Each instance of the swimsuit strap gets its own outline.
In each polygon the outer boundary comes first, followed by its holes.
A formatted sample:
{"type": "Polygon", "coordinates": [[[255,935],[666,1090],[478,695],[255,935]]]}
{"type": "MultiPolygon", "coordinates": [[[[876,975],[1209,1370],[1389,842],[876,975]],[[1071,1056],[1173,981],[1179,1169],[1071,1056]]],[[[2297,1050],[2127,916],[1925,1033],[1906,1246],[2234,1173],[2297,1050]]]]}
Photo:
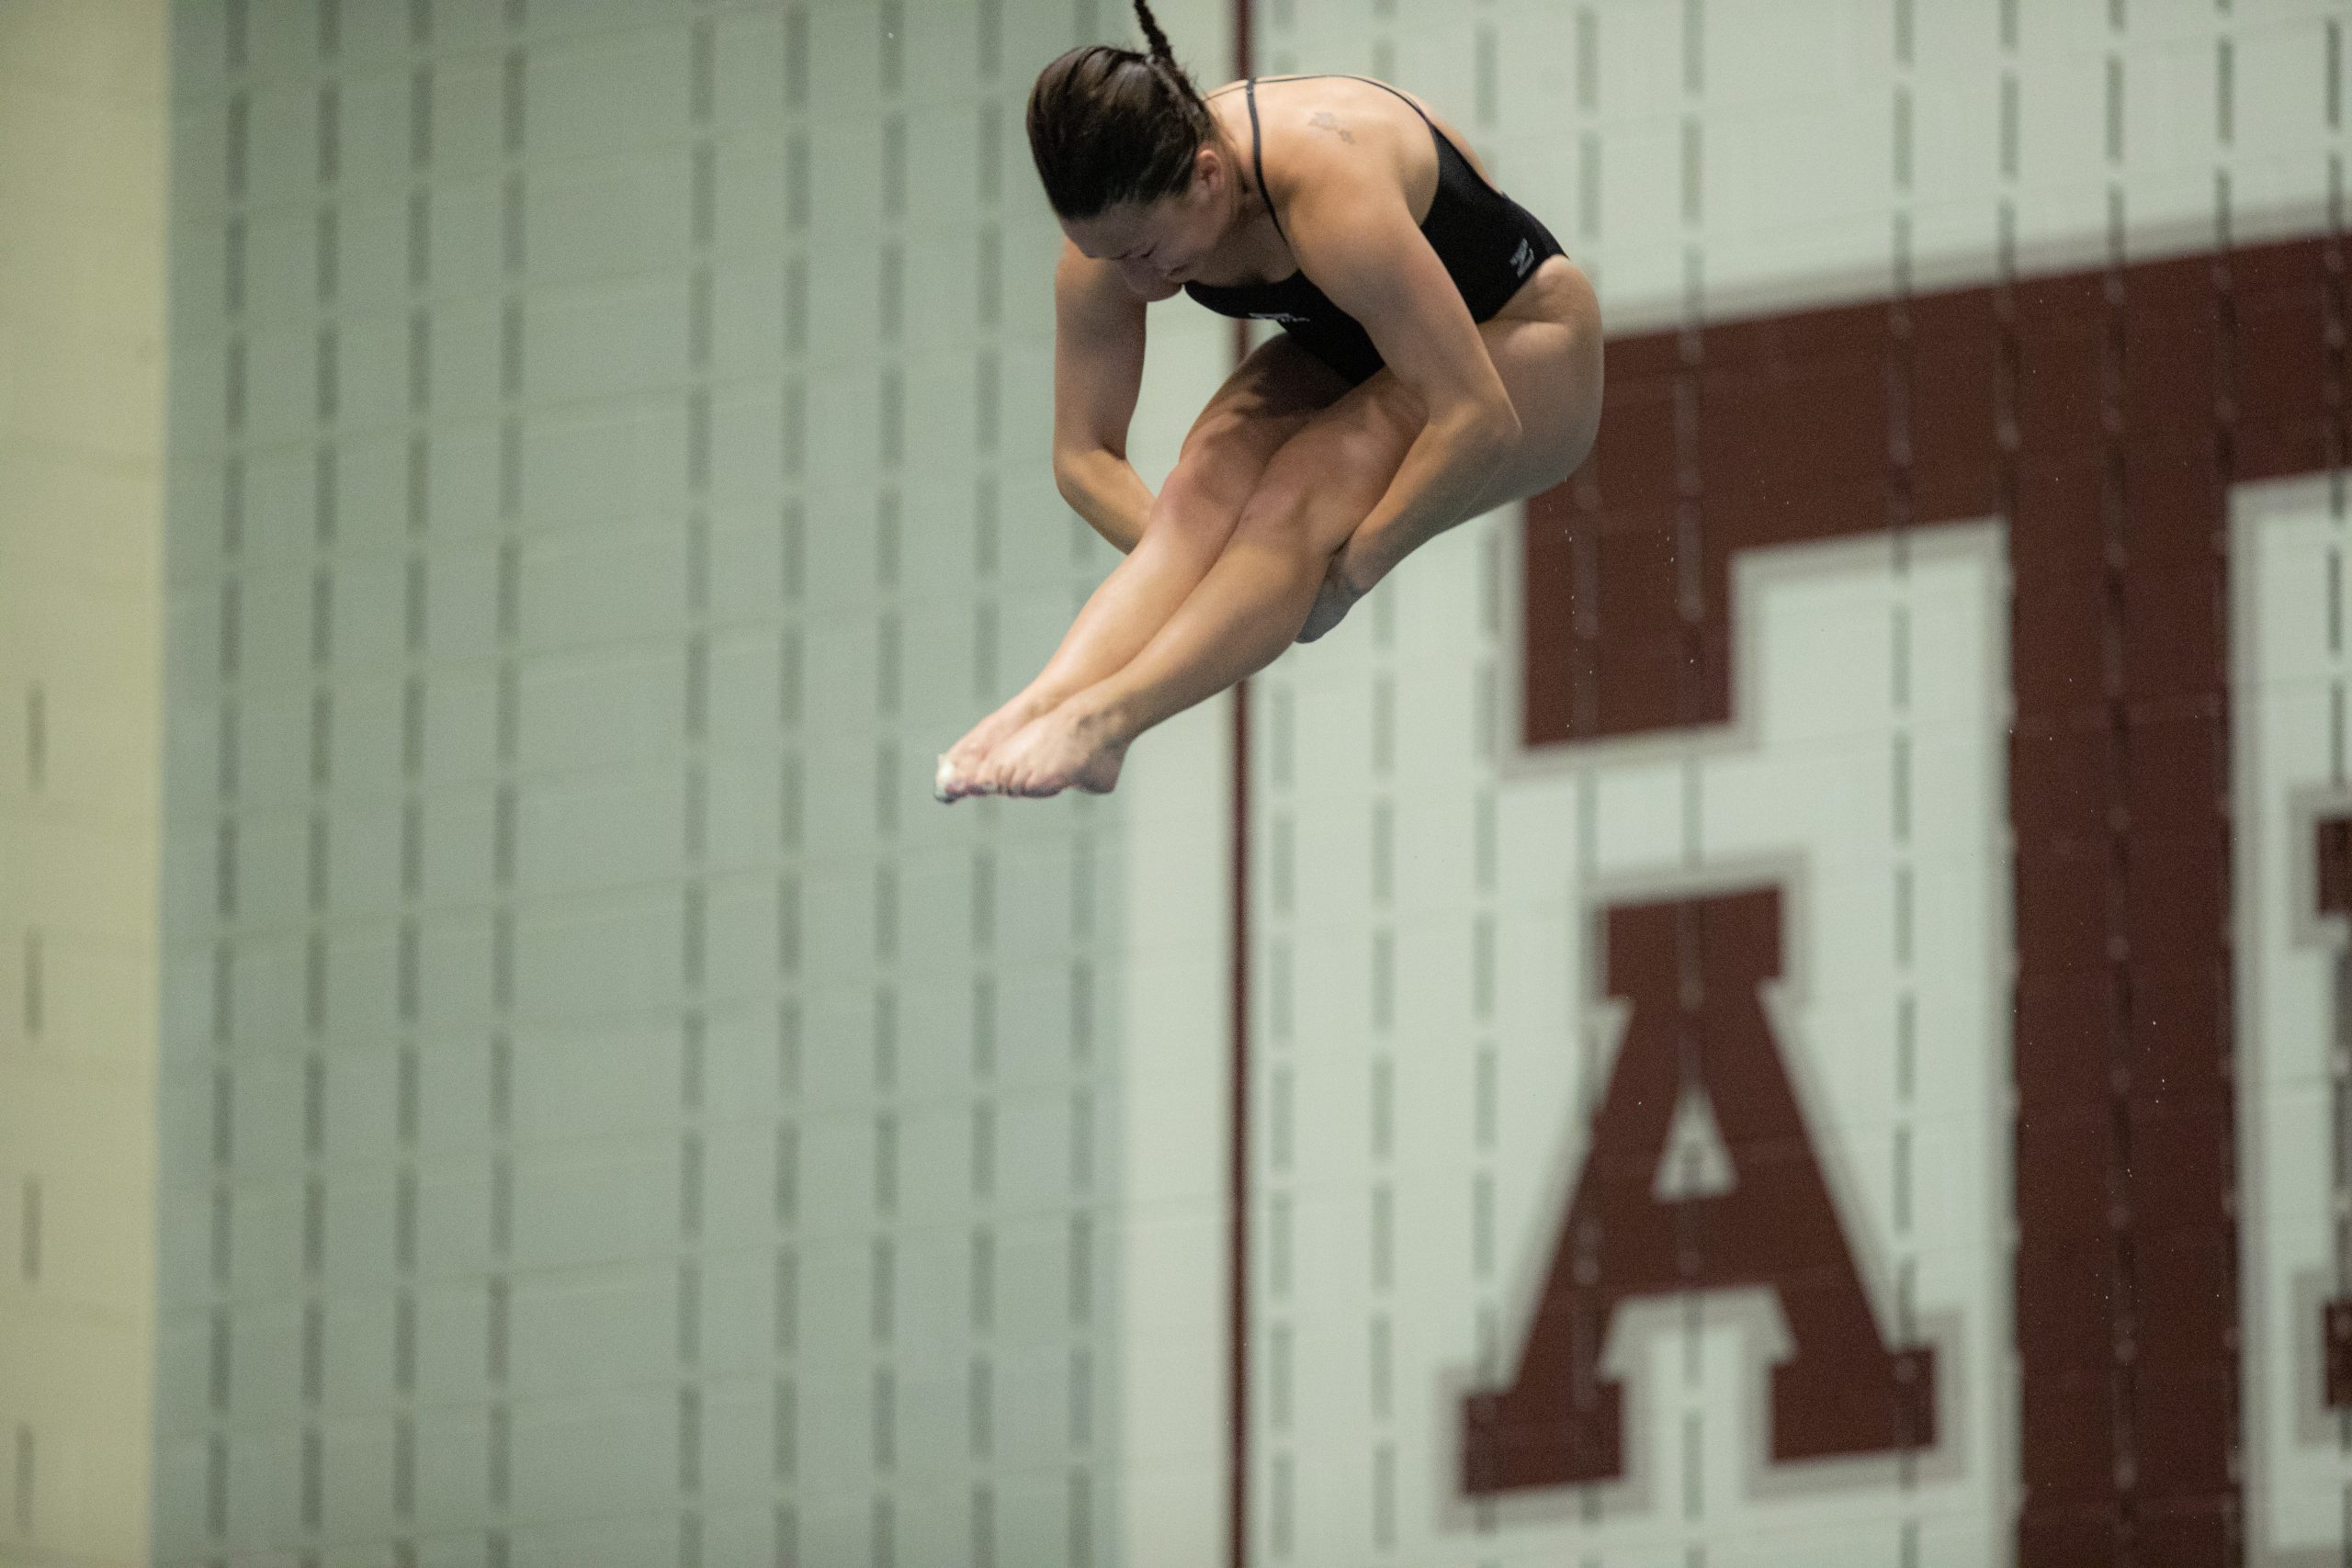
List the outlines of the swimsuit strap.
{"type": "MultiPolygon", "coordinates": [[[[1287,236],[1275,211],[1263,171],[1261,130],[1254,92],[1255,78],[1245,78],[1244,85],[1252,130],[1252,157],[1262,201],[1279,233],[1287,244],[1287,236]]],[[[1298,76],[1281,78],[1286,80],[1330,79],[1334,77],[1356,81],[1377,86],[1399,98],[1419,117],[1440,144],[1451,148],[1451,143],[1413,99],[1400,91],[1376,79],[1344,73],[1322,73],[1320,77],[1298,76]]]]}
{"type": "Polygon", "coordinates": [[[1287,239],[1275,211],[1263,171],[1259,118],[1254,96],[1254,78],[1248,78],[1244,84],[1253,138],[1252,154],[1254,165],[1262,200],[1278,233],[1287,245],[1287,239]]]}

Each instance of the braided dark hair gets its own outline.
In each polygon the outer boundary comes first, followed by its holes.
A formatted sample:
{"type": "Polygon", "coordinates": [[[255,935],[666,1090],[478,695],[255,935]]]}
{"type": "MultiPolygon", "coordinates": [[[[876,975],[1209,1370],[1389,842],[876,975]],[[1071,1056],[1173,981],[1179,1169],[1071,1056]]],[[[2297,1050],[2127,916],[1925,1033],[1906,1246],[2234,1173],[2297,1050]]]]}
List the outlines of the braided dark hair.
{"type": "Polygon", "coordinates": [[[1085,220],[1124,201],[1150,202],[1188,189],[1197,150],[1216,135],[1215,122],[1194,85],[1177,62],[1146,0],[1133,0],[1148,48],[1148,53],[1100,44],[1071,50],[1041,70],[1027,103],[1027,128],[1032,152],[1050,205],[1061,219],[1085,220]]]}

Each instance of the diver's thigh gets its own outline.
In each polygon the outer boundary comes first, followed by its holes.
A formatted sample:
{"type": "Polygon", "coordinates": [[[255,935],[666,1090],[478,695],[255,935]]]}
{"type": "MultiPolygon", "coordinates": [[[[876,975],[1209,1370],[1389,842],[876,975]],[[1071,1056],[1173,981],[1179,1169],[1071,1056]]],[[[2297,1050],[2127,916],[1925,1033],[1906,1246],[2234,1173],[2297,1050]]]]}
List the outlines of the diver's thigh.
{"type": "Polygon", "coordinates": [[[1257,487],[1270,461],[1310,420],[1349,391],[1345,380],[1284,335],[1261,344],[1231,373],[1194,422],[1156,500],[1149,525],[1164,522],[1182,530],[1228,532],[1242,505],[1257,487]]]}
{"type": "MultiPolygon", "coordinates": [[[[1419,394],[1385,367],[1328,406],[1307,415],[1265,462],[1242,508],[1240,526],[1254,536],[1281,537],[1320,555],[1338,550],[1382,500],[1427,421],[1419,394]]],[[[1573,322],[1498,317],[1478,328],[1520,420],[1521,434],[1487,473],[1478,491],[1442,528],[1553,487],[1571,474],[1589,448],[1600,399],[1597,333],[1589,335],[1573,322]]]]}
{"type": "Polygon", "coordinates": [[[1481,324],[1480,332],[1521,424],[1521,438],[1492,473],[1472,515],[1548,490],[1566,479],[1584,461],[1596,435],[1603,397],[1602,333],[1597,301],[1580,272],[1566,270],[1557,278],[1551,272],[1567,267],[1564,257],[1548,259],[1537,280],[1550,285],[1544,315],[1506,313],[1481,324]]]}
{"type": "Polygon", "coordinates": [[[1351,390],[1346,379],[1284,333],[1273,335],[1253,348],[1226,378],[1193,423],[1193,434],[1239,419],[1286,419],[1304,415],[1332,405],[1351,390]]]}
{"type": "Polygon", "coordinates": [[[1325,557],[1338,550],[1385,495],[1423,425],[1419,401],[1385,369],[1331,405],[1308,416],[1271,457],[1242,509],[1240,528],[1260,541],[1325,557]]]}

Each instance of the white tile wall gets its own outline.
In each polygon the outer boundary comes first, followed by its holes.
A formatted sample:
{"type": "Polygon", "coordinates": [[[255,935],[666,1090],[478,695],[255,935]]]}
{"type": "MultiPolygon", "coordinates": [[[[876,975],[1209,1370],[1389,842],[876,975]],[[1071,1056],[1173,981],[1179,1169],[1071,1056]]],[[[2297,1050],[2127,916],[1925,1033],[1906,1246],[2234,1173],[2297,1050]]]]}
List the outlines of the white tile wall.
{"type": "MultiPolygon", "coordinates": [[[[1470,539],[1517,540],[1487,521],[1424,550],[1329,640],[1293,654],[1259,682],[1256,1103],[1270,1108],[1254,1169],[1253,1345],[1341,1344],[1388,1323],[1408,1407],[1381,1415],[1363,1360],[1333,1349],[1328,1382],[1293,1358],[1292,1387],[1252,1408],[1252,1562],[2002,1562],[2012,1549],[2006,1398],[2007,1270],[1955,1237],[2004,1245],[2006,1001],[1993,987],[2010,938],[1999,865],[2005,707],[1996,535],[1932,560],[1825,555],[1754,590],[1772,629],[1744,622],[1739,732],[1599,749],[1556,773],[1499,776],[1473,697],[1491,660],[1518,657],[1480,610],[1470,539]],[[1805,987],[1790,1019],[1816,1092],[1860,1143],[1835,1156],[1882,1299],[1897,1263],[1912,1269],[1920,1309],[1959,1324],[1939,1345],[1960,1467],[1906,1489],[1743,1502],[1744,1459],[1728,1427],[1710,1417],[1698,1515],[1651,1526],[1611,1499],[1590,1527],[1509,1517],[1495,1534],[1441,1520],[1457,1408],[1436,1378],[1494,1379],[1494,1325],[1516,1322],[1536,1245],[1575,1166],[1561,1140],[1606,1066],[1607,1036],[1580,1017],[1590,892],[1801,840],[1814,919],[1798,934],[1805,987]],[[1403,1215],[1400,1288],[1366,1287],[1360,1214],[1390,1171],[1403,1215]],[[1409,1111],[1388,1164],[1375,1150],[1361,1085],[1391,1058],[1409,1111]],[[1889,619],[1900,599],[1916,651],[1900,723],[1890,729],[1889,619]],[[1398,825],[1396,886],[1381,897],[1366,819],[1384,799],[1398,825]],[[1900,1087],[1888,1041],[1898,994],[1916,1004],[1913,1082],[1900,1087]],[[1397,953],[1394,1028],[1371,1017],[1373,953],[1397,953]],[[1911,829],[1898,833],[1887,796],[1895,744],[1907,748],[1911,829]],[[1498,792],[1489,870],[1481,864],[1476,803],[1498,792]],[[1392,761],[1374,739],[1391,700],[1400,738],[1392,761]],[[1907,1194],[1894,1179],[1896,1137],[1909,1148],[1907,1194]]],[[[2318,5],[2252,14],[2181,0],[2090,8],[1884,2],[1798,6],[1645,0],[1543,5],[1271,0],[1257,8],[1261,70],[1372,70],[1434,97],[1596,278],[1612,334],[1992,280],[2001,273],[2206,248],[2223,221],[2245,240],[2324,226],[2343,126],[2326,96],[2341,20],[2318,5]]],[[[2283,1471],[2256,1490],[2335,1551],[2343,1474],[2331,1442],[2311,1473],[2283,1471]]],[[[2298,557],[2290,607],[2263,606],[2279,649],[2321,648],[2313,563],[2298,557]]],[[[2264,736],[2321,734],[2323,710],[2299,690],[2266,682],[2264,736]]],[[[1649,1433],[1665,1475],[1681,1476],[1678,1407],[1649,1433]]],[[[1729,1377],[1740,1347],[1708,1338],[1729,1377]]]]}
{"type": "Polygon", "coordinates": [[[2318,1411],[2319,1303],[2343,1295],[2341,1098],[2340,1017],[2352,999],[2341,993],[2342,920],[2317,918],[2313,857],[2318,818],[2352,809],[2342,713],[2351,678],[2340,626],[2346,526],[2339,489],[2320,478],[2241,487],[2233,500],[2233,755],[2237,949],[2236,1003],[2240,1094],[2250,1108],[2238,1117],[2246,1265],[2243,1271],[2251,1561],[2266,1564],[2308,1562],[2342,1550],[2352,1470],[2332,1420],[2318,1411]]]}
{"type": "MultiPolygon", "coordinates": [[[[936,811],[924,761],[1044,657],[1109,555],[1081,538],[1042,473],[1054,246],[1018,130],[1030,71],[1114,17],[1057,1],[966,7],[572,0],[367,6],[311,0],[190,0],[176,8],[173,420],[167,1033],[158,1555],[164,1561],[936,1563],[1131,1561],[1117,1472],[1141,1451],[1186,1455],[1210,1504],[1220,1416],[1193,1376],[1126,1406],[1111,1316],[1128,1270],[1183,1280],[1171,1325],[1215,1354],[1216,1010],[1142,1010],[1124,987],[1130,954],[1201,995],[1221,973],[1215,931],[1128,934],[1165,897],[1128,897],[1127,844],[1176,847],[1184,887],[1223,840],[1216,773],[1159,787],[1161,833],[1131,838],[1125,803],[1155,794],[1148,761],[1117,802],[936,811]],[[1127,1226],[1128,1130],[1169,1131],[1118,1093],[1131,1048],[1182,1107],[1188,1177],[1149,1166],[1136,1183],[1192,1223],[1127,1226]],[[995,491],[993,538],[974,534],[980,490],[995,491]]],[[[1160,467],[1216,367],[1216,325],[1167,333],[1136,443],[1160,467]]],[[[1223,49],[1216,6],[1169,6],[1170,26],[1223,49]]]]}
{"type": "MultiPolygon", "coordinates": [[[[1187,716],[1142,744],[1114,802],[932,809],[921,762],[1038,662],[1107,560],[1047,490],[1042,454],[1054,244],[1018,129],[1029,72],[1125,14],[1107,0],[738,4],[733,0],[186,0],[173,7],[164,841],[161,1047],[155,1557],[164,1562],[1197,1562],[1217,1551],[1223,1478],[1224,706],[1187,716]]],[[[1752,1503],[1726,1426],[1707,1426],[1702,1529],[1606,1509],[1593,1534],[1445,1534],[1441,1377],[1493,1371],[1577,1104],[1606,1061],[1570,987],[1592,888],[1805,839],[1823,953],[1887,946],[1904,861],[1913,952],[1996,953],[2007,941],[1974,840],[1909,851],[1883,824],[1885,594],[1904,593],[1921,646],[1977,647],[1984,551],[1911,566],[1808,557],[1751,669],[1751,744],[1606,755],[1544,780],[1498,773],[1497,524],[1434,544],[1332,639],[1282,664],[1256,692],[1254,1559],[1498,1562],[1605,1544],[1608,1562],[1794,1562],[1882,1550],[1890,1506],[1917,1527],[1920,1561],[1995,1562],[2007,1548],[1997,1405],[1970,1406],[1963,1469],[1886,1502],[1752,1503]]],[[[2321,0],[2246,15],[2177,0],[2101,8],[1657,0],[1267,0],[1255,16],[1261,69],[1371,70],[1433,96],[1598,278],[1613,331],[1954,281],[2106,254],[2111,197],[2133,255],[2206,243],[2223,213],[2241,238],[2309,226],[2328,197],[2341,19],[2321,0]]],[[[1953,1366],[1990,1366],[2002,1327],[1977,1235],[1994,1223],[1982,1062],[1999,1009],[1922,970],[1917,1118],[1873,1045],[1900,954],[1850,975],[1816,963],[1797,1013],[1843,1127],[1911,1139],[1906,1225],[1883,1147],[1842,1156],[1857,1213],[1958,1317],[1953,1366]]],[[[111,187],[133,215],[163,201],[162,159],[138,160],[166,59],[113,8],[24,5],[6,17],[120,115],[10,121],[25,200],[111,187]]],[[[1973,823],[1997,792],[1981,659],[1919,660],[1905,722],[1915,822],[1973,823]]],[[[141,1035],[139,945],[58,929],[40,946],[47,1049],[141,1035]]],[[[1152,479],[1226,361],[1225,326],[1175,304],[1157,313],[1136,452],[1152,479]]],[[[2340,1545],[2340,1458],[2273,1424],[2256,1546],[2340,1545]]],[[[49,685],[50,788],[139,773],[140,703],[49,685]]],[[[45,1288],[120,1294],[74,1234],[115,1198],[61,1151],[19,1140],[44,1160],[45,1288]]],[[[4,425],[51,442],[112,416],[106,377],[32,343],[4,425]]],[[[2330,664],[2240,706],[2283,745],[2324,730],[2330,664]]],[[[19,246],[7,262],[85,304],[136,283],[129,246],[95,269],[19,246]]],[[[153,492],[87,475],[51,494],[136,547],[153,492]]],[[[1224,76],[1225,6],[1171,0],[1161,18],[1204,83],[1224,76]]],[[[74,1514],[72,1432],[39,1425],[36,1531],[74,1514]]],[[[114,897],[55,875],[97,840],[51,823],[57,907],[86,927],[114,897]]],[[[2280,590],[2273,661],[2322,646],[2311,595],[2280,590]]],[[[2317,1018],[2311,944],[2264,1005],[2317,1018]]],[[[2311,1072],[2278,1065],[2277,1126],[2312,1116],[2311,1072]]],[[[135,594],[143,579],[78,558],[65,569],[89,595],[135,594]]],[[[2320,1212],[2273,1201],[2263,1246],[2301,1246],[2320,1212]]],[[[0,682],[61,633],[0,642],[0,682]]],[[[1720,1380],[1745,1354],[1730,1329],[1704,1339],[1720,1380]]],[[[21,998],[32,976],[7,942],[0,987],[21,998]]]]}

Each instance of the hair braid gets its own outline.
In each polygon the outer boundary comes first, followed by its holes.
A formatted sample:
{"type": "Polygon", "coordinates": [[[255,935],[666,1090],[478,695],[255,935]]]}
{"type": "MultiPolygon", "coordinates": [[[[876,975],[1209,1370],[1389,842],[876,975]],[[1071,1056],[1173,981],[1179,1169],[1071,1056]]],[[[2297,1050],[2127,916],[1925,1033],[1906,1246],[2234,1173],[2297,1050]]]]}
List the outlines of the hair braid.
{"type": "Polygon", "coordinates": [[[1191,79],[1175,60],[1170,44],[1145,0],[1133,0],[1134,8],[1148,46],[1143,62],[1169,86],[1177,100],[1177,107],[1190,122],[1204,124],[1207,110],[1191,79]]]}
{"type": "Polygon", "coordinates": [[[1153,62],[1165,64],[1173,70],[1175,66],[1172,51],[1165,33],[1159,27],[1146,0],[1133,0],[1134,9],[1148,43],[1148,56],[1153,62]]]}

